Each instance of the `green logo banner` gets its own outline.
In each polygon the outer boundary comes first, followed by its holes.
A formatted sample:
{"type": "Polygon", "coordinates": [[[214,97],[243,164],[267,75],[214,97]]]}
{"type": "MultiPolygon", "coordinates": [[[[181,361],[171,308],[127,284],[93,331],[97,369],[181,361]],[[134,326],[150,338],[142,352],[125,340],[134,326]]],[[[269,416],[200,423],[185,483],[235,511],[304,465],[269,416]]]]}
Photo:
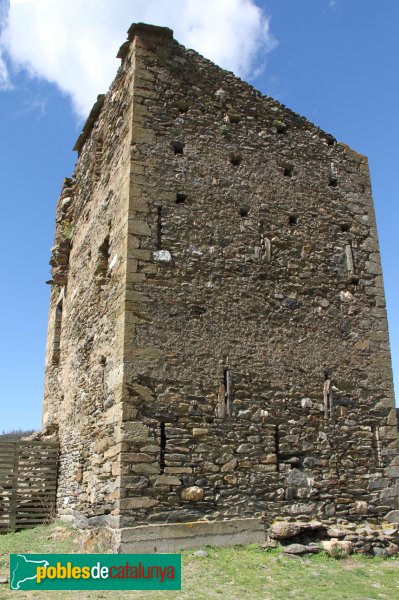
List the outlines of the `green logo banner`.
{"type": "Polygon", "coordinates": [[[181,590],[181,554],[127,554],[121,555],[99,554],[10,554],[10,590],[181,590]]]}

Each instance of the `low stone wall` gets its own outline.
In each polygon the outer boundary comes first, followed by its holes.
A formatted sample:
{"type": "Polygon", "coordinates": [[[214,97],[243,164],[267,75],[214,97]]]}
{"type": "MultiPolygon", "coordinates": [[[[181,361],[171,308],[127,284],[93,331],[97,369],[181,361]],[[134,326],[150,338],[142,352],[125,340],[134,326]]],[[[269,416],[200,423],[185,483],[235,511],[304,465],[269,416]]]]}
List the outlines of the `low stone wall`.
{"type": "MultiPolygon", "coordinates": [[[[399,523],[392,523],[385,521],[379,524],[362,521],[356,524],[345,520],[331,520],[323,522],[312,520],[306,522],[295,520],[288,521],[286,520],[276,521],[267,529],[265,547],[272,547],[281,546],[285,553],[298,555],[318,552],[323,550],[335,557],[346,556],[353,552],[359,554],[369,554],[382,557],[391,556],[399,552],[399,523]]],[[[399,511],[392,511],[392,518],[399,520],[399,511]]]]}

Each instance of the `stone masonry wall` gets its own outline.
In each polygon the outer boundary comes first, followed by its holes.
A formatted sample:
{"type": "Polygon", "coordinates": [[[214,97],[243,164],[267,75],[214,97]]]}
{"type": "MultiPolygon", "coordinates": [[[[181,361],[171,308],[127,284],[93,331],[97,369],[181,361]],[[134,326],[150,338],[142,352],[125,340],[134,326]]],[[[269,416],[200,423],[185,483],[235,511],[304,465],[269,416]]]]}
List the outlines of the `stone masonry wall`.
{"type": "Polygon", "coordinates": [[[126,271],[126,236],[128,214],[132,93],[132,70],[129,62],[125,61],[107,95],[99,98],[77,143],[79,159],[72,179],[66,180],[57,207],[55,244],[52,250],[52,284],[46,364],[46,379],[44,409],[44,426],[49,422],[58,425],[60,441],[60,471],[58,489],[58,510],[61,515],[83,515],[93,517],[111,513],[115,503],[116,480],[111,461],[104,453],[114,443],[116,426],[121,422],[121,391],[123,367],[124,306],[126,271]]]}
{"type": "MultiPolygon", "coordinates": [[[[58,420],[63,452],[59,497],[70,513],[93,517],[109,513],[108,523],[121,526],[142,524],[283,514],[360,519],[366,514],[375,520],[397,506],[399,463],[396,453],[396,428],[384,294],[367,159],[270,98],[174,41],[170,30],[135,24],[120,52],[122,67],[92,127],[81,140],[82,148],[72,183],[71,216],[63,217],[66,189],[58,207],[56,245],[62,256],[66,221],[72,223],[65,314],[63,309],[59,365],[48,365],[46,412],[58,420]],[[101,166],[95,163],[98,134],[103,139],[101,166]],[[109,233],[106,260],[100,248],[109,233]]],[[[53,323],[61,286],[55,273],[49,323],[53,323]]],[[[50,325],[48,362],[54,333],[50,325]]]]}

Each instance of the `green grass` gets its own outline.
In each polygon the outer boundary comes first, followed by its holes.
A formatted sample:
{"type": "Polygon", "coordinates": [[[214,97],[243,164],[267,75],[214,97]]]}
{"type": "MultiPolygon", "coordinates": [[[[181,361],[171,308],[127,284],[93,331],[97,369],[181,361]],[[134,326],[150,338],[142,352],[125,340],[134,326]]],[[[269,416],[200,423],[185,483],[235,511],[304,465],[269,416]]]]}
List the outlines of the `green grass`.
{"type": "MultiPolygon", "coordinates": [[[[399,557],[385,560],[376,558],[355,556],[340,561],[322,554],[301,558],[291,558],[282,554],[277,550],[263,551],[256,544],[248,547],[218,548],[206,546],[207,557],[194,557],[190,551],[183,552],[183,588],[181,592],[28,592],[9,592],[8,585],[0,586],[0,600],[14,598],[64,600],[75,597],[80,600],[109,599],[115,600],[130,599],[141,600],[146,599],[213,600],[217,599],[230,600],[286,600],[290,598],[297,600],[358,600],[391,599],[399,597],[399,557]]],[[[55,553],[79,552],[78,536],[76,530],[55,524],[0,537],[0,576],[8,576],[8,554],[20,552],[55,553]]]]}

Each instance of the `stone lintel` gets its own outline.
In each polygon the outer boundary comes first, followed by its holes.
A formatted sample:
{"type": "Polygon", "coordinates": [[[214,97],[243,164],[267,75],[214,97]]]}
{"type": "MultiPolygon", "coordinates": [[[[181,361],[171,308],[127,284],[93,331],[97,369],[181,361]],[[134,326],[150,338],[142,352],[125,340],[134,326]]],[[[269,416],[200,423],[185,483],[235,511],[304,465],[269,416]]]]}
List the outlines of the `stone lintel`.
{"type": "Polygon", "coordinates": [[[181,550],[202,547],[206,545],[213,545],[230,546],[238,544],[247,544],[265,541],[265,528],[261,518],[232,519],[225,521],[203,521],[147,525],[119,529],[116,533],[116,541],[119,553],[136,553],[177,552],[181,550]]]}

